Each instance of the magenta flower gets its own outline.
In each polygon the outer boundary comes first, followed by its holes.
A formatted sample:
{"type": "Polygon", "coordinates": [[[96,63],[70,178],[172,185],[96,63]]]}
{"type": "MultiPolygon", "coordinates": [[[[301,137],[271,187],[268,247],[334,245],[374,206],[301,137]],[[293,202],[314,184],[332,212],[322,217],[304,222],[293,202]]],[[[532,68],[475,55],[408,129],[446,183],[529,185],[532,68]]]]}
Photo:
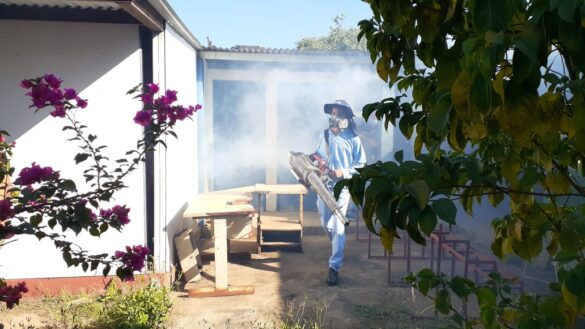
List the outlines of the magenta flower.
{"type": "Polygon", "coordinates": [[[131,247],[126,245],[126,252],[120,251],[116,251],[113,258],[120,260],[123,265],[118,273],[122,274],[122,281],[132,281],[134,280],[132,272],[137,271],[141,271],[144,267],[145,260],[151,251],[146,247],[138,245],[131,247]]]}
{"type": "Polygon", "coordinates": [[[153,102],[153,98],[152,94],[146,93],[141,95],[141,99],[144,104],[152,104],[153,102]]]}
{"type": "Polygon", "coordinates": [[[7,308],[12,309],[16,305],[18,305],[20,300],[22,297],[22,293],[28,292],[28,288],[26,286],[25,282],[21,282],[14,286],[6,285],[0,286],[0,301],[6,302],[7,308]]]}
{"type": "Polygon", "coordinates": [[[144,127],[149,125],[152,121],[152,111],[150,110],[142,110],[137,112],[134,118],[134,122],[144,127]]]}
{"type": "Polygon", "coordinates": [[[76,99],[77,107],[78,107],[82,109],[86,108],[88,103],[87,104],[87,100],[83,99],[79,98],[81,97],[76,97],[76,99]]]}
{"type": "Polygon", "coordinates": [[[15,215],[14,211],[12,208],[12,204],[10,198],[5,198],[7,199],[0,200],[0,221],[2,221],[11,218],[15,215]]]}
{"type": "Polygon", "coordinates": [[[46,180],[52,179],[56,179],[59,177],[59,173],[55,171],[50,167],[41,167],[33,162],[31,167],[27,167],[23,168],[19,174],[19,176],[14,182],[15,184],[20,185],[29,185],[40,182],[46,180]]]}
{"type": "Polygon", "coordinates": [[[50,115],[54,117],[58,117],[62,118],[66,116],[66,111],[64,106],[58,105],[60,106],[55,106],[55,108],[54,110],[50,112],[50,115]]]}
{"type": "Polygon", "coordinates": [[[22,88],[27,89],[28,89],[32,88],[33,84],[30,79],[23,79],[19,84],[22,88]]]}
{"type": "Polygon", "coordinates": [[[20,82],[20,87],[31,90],[26,95],[31,97],[32,103],[30,107],[40,109],[49,106],[53,107],[54,109],[50,114],[54,117],[65,117],[68,110],[75,108],[85,108],[87,105],[87,101],[78,97],[76,90],[69,88],[60,89],[62,79],[59,78],[52,74],[45,74],[43,77],[34,79],[27,79],[20,82]],[[76,100],[76,106],[69,102],[67,102],[72,100],[76,100]]]}
{"type": "Polygon", "coordinates": [[[149,83],[146,85],[150,94],[154,94],[158,92],[159,90],[159,86],[157,84],[151,83],[149,83]]]}
{"type": "Polygon", "coordinates": [[[117,205],[110,209],[104,209],[100,210],[100,216],[106,219],[115,220],[116,220],[122,225],[126,225],[130,223],[130,220],[128,216],[130,209],[124,206],[117,205]]]}
{"type": "Polygon", "coordinates": [[[59,88],[61,84],[62,80],[63,79],[59,78],[52,74],[46,74],[43,76],[43,80],[52,88],[59,88]]]}
{"type": "Polygon", "coordinates": [[[5,136],[0,134],[0,143],[5,143],[6,141],[6,140],[5,136]]]}
{"type": "Polygon", "coordinates": [[[65,99],[70,100],[77,98],[77,94],[75,90],[70,88],[65,88],[63,93],[65,98],[65,99]]]}
{"type": "Polygon", "coordinates": [[[165,95],[166,98],[169,103],[169,104],[174,102],[177,101],[177,91],[171,90],[166,90],[165,95]]]}

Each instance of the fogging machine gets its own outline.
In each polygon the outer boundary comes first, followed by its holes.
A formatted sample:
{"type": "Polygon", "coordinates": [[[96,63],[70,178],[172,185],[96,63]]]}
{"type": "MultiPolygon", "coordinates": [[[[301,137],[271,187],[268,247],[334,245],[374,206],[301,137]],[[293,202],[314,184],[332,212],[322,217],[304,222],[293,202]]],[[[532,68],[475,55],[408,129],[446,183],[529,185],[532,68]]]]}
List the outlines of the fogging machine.
{"type": "Polygon", "coordinates": [[[324,203],[341,222],[345,227],[349,226],[349,222],[338,207],[335,199],[331,192],[327,187],[326,184],[329,179],[327,175],[322,174],[318,167],[312,162],[305,153],[289,151],[289,159],[290,169],[292,173],[300,183],[314,191],[321,199],[324,203]]]}

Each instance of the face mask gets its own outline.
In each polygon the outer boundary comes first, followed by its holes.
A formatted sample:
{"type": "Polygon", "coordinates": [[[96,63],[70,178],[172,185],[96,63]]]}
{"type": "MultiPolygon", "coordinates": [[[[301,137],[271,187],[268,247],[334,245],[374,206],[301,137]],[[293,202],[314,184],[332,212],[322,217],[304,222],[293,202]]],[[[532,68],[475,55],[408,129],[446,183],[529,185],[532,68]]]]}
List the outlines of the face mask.
{"type": "Polygon", "coordinates": [[[350,120],[339,117],[336,115],[329,117],[329,128],[335,128],[344,129],[348,128],[349,122],[349,121],[350,120]]]}

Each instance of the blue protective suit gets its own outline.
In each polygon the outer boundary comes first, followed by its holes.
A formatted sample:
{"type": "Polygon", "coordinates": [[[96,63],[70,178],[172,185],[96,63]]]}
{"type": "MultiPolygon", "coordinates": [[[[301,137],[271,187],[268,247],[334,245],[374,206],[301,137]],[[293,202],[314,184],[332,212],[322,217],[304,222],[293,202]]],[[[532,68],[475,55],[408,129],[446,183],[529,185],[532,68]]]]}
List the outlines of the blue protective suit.
{"type": "MultiPolygon", "coordinates": [[[[327,145],[324,132],[321,132],[316,152],[327,161],[328,169],[335,170],[341,169],[343,173],[343,178],[350,178],[353,174],[357,173],[355,168],[359,168],[364,166],[366,162],[366,155],[360,138],[350,129],[345,129],[336,135],[329,131],[329,154],[327,151],[327,145]]],[[[317,205],[322,225],[332,243],[332,253],[329,259],[329,267],[337,271],[341,268],[343,261],[343,257],[345,241],[345,227],[335,215],[327,208],[322,200],[318,197],[317,205]]],[[[348,189],[344,188],[337,201],[337,205],[345,216],[350,200],[350,195],[348,189]]],[[[329,187],[331,191],[337,180],[334,180],[329,187]]]]}

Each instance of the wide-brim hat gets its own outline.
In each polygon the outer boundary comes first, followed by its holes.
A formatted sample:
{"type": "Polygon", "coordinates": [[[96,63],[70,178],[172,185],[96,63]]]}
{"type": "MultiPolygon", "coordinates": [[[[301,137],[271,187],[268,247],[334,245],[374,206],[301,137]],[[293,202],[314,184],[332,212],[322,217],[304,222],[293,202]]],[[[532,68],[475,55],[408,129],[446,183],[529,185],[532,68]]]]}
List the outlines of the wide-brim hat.
{"type": "Polygon", "coordinates": [[[345,112],[345,114],[348,118],[352,118],[355,116],[351,107],[346,101],[342,100],[336,100],[332,103],[329,103],[324,105],[324,112],[327,114],[331,114],[333,108],[335,107],[345,112]]]}

